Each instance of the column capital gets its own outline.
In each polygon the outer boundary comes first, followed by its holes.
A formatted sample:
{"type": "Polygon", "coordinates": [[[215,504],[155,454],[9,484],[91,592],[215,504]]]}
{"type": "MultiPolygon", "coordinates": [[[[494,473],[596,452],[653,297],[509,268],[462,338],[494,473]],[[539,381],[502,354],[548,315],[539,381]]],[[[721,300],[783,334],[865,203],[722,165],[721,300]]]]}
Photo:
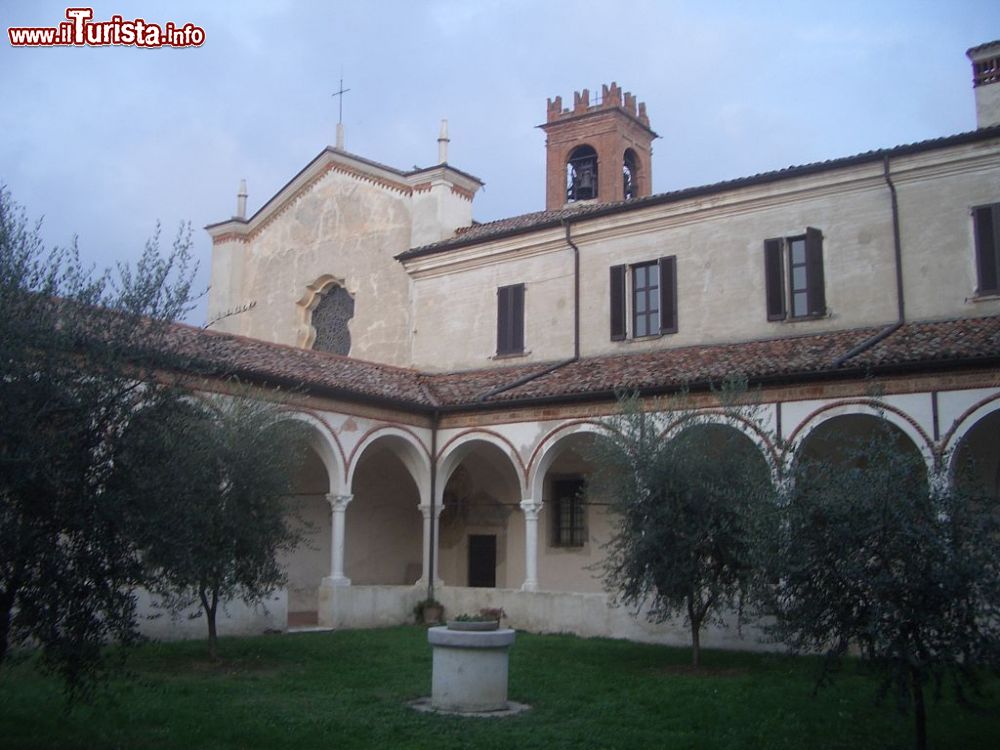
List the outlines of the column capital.
{"type": "Polygon", "coordinates": [[[523,499],[519,505],[524,513],[527,520],[537,520],[539,514],[543,507],[544,503],[540,500],[538,501],[531,499],[523,499]]]}
{"type": "Polygon", "coordinates": [[[330,504],[331,508],[334,512],[344,512],[346,508],[353,498],[353,494],[336,494],[330,493],[325,495],[326,500],[330,504]]]}
{"type": "MultiPolygon", "coordinates": [[[[418,505],[418,507],[423,515],[424,519],[430,519],[431,507],[429,504],[422,503],[418,505]]],[[[438,504],[433,507],[435,517],[439,518],[444,509],[444,505],[438,504]]]]}

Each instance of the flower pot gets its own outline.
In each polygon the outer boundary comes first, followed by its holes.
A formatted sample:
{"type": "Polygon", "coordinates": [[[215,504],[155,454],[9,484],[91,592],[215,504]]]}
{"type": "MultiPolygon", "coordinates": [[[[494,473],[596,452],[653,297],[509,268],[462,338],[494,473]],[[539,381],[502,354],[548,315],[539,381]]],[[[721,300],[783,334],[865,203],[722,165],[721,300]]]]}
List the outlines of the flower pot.
{"type": "Polygon", "coordinates": [[[422,612],[422,620],[424,624],[438,624],[442,621],[443,611],[443,607],[431,606],[425,606],[422,612]]]}
{"type": "Polygon", "coordinates": [[[499,629],[499,620],[467,621],[457,621],[453,620],[446,623],[449,630],[482,632],[483,631],[493,631],[499,629]]]}

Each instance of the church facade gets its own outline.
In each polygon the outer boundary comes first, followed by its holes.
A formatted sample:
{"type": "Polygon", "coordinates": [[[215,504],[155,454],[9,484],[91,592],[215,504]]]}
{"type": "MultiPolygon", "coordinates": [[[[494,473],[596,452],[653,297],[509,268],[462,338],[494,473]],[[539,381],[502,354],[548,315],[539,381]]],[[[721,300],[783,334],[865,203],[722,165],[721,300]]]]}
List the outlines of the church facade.
{"type": "MultiPolygon", "coordinates": [[[[746,443],[776,471],[835,430],[864,433],[878,420],[891,421],[906,448],[923,455],[930,476],[948,482],[957,458],[973,456],[983,486],[1000,491],[1000,42],[971,49],[979,127],[973,132],[662,194],[651,193],[653,132],[645,106],[615,84],[547,104],[546,210],[489,223],[473,222],[473,203],[482,181],[447,163],[448,130],[442,125],[437,166],[403,172],[329,146],[249,218],[242,189],[235,217],[208,227],[213,243],[209,331],[177,330],[188,346],[203,348],[251,383],[295,389],[286,406],[290,418],[308,425],[312,447],[292,501],[311,525],[311,542],[286,559],[289,581],[262,616],[234,612],[228,627],[233,631],[302,626],[371,626],[408,621],[414,603],[432,593],[452,612],[502,606],[515,628],[686,643],[683,623],[654,624],[610,604],[597,572],[613,524],[607,506],[580,493],[592,471],[586,447],[601,434],[623,388],[651,400],[686,388],[705,405],[709,387],[737,373],[759,390],[764,431],[745,430],[746,443]]],[[[705,634],[704,644],[755,647],[752,637],[723,627],[705,634]]]]}

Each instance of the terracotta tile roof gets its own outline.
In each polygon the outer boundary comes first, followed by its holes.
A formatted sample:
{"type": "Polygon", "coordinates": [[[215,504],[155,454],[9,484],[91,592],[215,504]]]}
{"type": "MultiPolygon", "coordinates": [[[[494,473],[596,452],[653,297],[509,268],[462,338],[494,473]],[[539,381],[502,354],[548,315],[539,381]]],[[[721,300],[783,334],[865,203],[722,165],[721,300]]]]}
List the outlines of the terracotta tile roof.
{"type": "Polygon", "coordinates": [[[276,344],[254,339],[195,328],[181,324],[171,326],[168,339],[175,352],[191,359],[198,369],[220,374],[234,374],[242,377],[323,392],[349,399],[367,399],[409,407],[431,407],[436,403],[416,371],[327,353],[276,344]]]}
{"type": "Polygon", "coordinates": [[[405,251],[394,257],[401,261],[434,254],[492,239],[521,234],[558,226],[562,221],[592,216],[601,216],[713,194],[748,186],[773,182],[883,159],[974,142],[1000,136],[1000,125],[964,133],[860,153],[855,155],[789,167],[734,179],[662,193],[636,199],[607,203],[574,204],[562,209],[530,213],[490,222],[476,224],[458,230],[454,237],[405,251]]]}
{"type": "Polygon", "coordinates": [[[666,349],[649,352],[583,359],[516,387],[491,396],[488,401],[500,402],[518,399],[581,396],[612,393],[617,389],[648,391],[666,389],[711,382],[720,383],[728,376],[738,373],[753,380],[783,376],[788,377],[835,370],[837,358],[879,333],[881,326],[839,332],[763,341],[666,349]]]}
{"type": "Polygon", "coordinates": [[[865,351],[847,361],[847,366],[880,367],[901,366],[948,362],[974,362],[978,360],[995,359],[1000,353],[1000,316],[952,321],[916,323],[906,324],[894,333],[865,351]]]}
{"type": "Polygon", "coordinates": [[[772,381],[792,382],[810,377],[839,377],[906,369],[1000,363],[1000,316],[981,318],[870,327],[769,340],[684,347],[588,358],[569,363],[547,362],[438,374],[427,373],[179,325],[172,326],[169,339],[177,352],[192,360],[199,370],[229,374],[351,400],[373,401],[416,411],[500,408],[513,403],[610,397],[618,389],[658,392],[721,381],[736,372],[755,382],[772,381]]]}

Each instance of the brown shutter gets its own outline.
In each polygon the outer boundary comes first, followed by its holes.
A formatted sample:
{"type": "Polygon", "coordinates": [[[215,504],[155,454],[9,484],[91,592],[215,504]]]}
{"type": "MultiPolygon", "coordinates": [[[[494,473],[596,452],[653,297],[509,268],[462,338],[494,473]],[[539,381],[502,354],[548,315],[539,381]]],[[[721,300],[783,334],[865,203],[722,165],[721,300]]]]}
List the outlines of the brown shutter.
{"type": "Polygon", "coordinates": [[[504,354],[509,352],[510,340],[510,329],[509,325],[510,311],[510,287],[500,287],[497,291],[497,354],[504,354]]]}
{"type": "Polygon", "coordinates": [[[524,294],[524,284],[518,284],[498,288],[497,293],[498,302],[497,323],[497,355],[523,352],[523,334],[524,316],[523,312],[524,294]]]}
{"type": "Polygon", "coordinates": [[[625,304],[626,268],[625,264],[610,267],[610,334],[611,340],[624,340],[626,336],[626,309],[625,304]]]}
{"type": "Polygon", "coordinates": [[[806,247],[807,300],[808,314],[813,315],[826,315],[825,289],[822,248],[822,234],[820,230],[808,226],[806,233],[806,247]]]}
{"type": "Polygon", "coordinates": [[[511,345],[511,352],[515,352],[520,353],[524,351],[524,284],[519,284],[511,287],[511,337],[510,341],[511,345]]]}
{"type": "Polygon", "coordinates": [[[771,321],[785,319],[786,315],[784,279],[784,255],[782,251],[783,240],[779,239],[768,239],[764,242],[767,319],[771,321]]]}
{"type": "Polygon", "coordinates": [[[660,328],[660,333],[674,333],[678,331],[677,314],[677,290],[676,267],[676,256],[659,258],[660,328]]]}
{"type": "Polygon", "coordinates": [[[1000,290],[1000,278],[998,256],[1000,250],[997,246],[998,228],[997,221],[1000,216],[1000,203],[992,206],[977,207],[973,210],[975,233],[975,241],[977,276],[978,282],[977,293],[981,294],[994,293],[1000,290]]]}

